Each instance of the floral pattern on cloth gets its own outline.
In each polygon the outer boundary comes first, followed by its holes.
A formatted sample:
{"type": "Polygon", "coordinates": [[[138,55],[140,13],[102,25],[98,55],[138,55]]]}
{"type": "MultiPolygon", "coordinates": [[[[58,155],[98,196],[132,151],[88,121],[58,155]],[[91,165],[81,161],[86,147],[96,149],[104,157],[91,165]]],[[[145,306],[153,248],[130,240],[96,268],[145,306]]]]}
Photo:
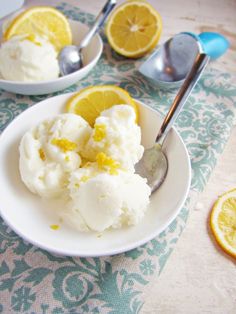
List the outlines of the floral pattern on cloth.
{"type": "MultiPolygon", "coordinates": [[[[140,312],[144,301],[144,296],[151,281],[157,278],[174,248],[185,226],[190,209],[196,201],[197,194],[203,190],[220,154],[221,154],[228,139],[233,125],[236,102],[236,87],[233,83],[233,78],[230,74],[222,73],[208,67],[189,99],[176,122],[176,127],[185,142],[191,158],[192,176],[191,190],[188,199],[176,219],[156,238],[142,246],[128,252],[114,256],[95,258],[83,258],[61,257],[51,254],[32,245],[19,238],[0,218],[0,313],[24,313],[28,314],[39,313],[45,314],[94,313],[132,314],[140,312]]],[[[108,45],[106,37],[103,33],[104,49],[102,56],[94,70],[85,78],[69,88],[53,95],[75,91],[89,85],[116,84],[127,90],[135,98],[139,99],[164,115],[167,111],[177,91],[167,92],[160,90],[145,79],[137,70],[142,60],[128,60],[116,54],[108,45]]],[[[4,129],[15,117],[30,106],[52,95],[34,96],[13,95],[0,89],[0,132],[4,129]]],[[[83,12],[63,2],[58,8],[70,18],[91,25],[94,19],[92,15],[83,12]]]]}

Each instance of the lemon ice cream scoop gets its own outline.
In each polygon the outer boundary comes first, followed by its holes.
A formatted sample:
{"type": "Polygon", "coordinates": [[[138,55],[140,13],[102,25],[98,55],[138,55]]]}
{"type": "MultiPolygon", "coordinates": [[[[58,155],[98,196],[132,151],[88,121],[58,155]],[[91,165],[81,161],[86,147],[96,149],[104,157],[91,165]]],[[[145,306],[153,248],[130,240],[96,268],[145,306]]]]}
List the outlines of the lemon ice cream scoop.
{"type": "Polygon", "coordinates": [[[22,138],[19,149],[20,153],[20,158],[19,165],[21,177],[23,181],[30,191],[46,198],[56,197],[66,193],[70,174],[80,166],[81,162],[80,153],[89,137],[91,132],[91,129],[87,122],[82,118],[73,114],[62,114],[50,119],[46,120],[27,132],[22,138]]]}
{"type": "Polygon", "coordinates": [[[136,117],[134,109],[130,106],[126,105],[116,105],[102,112],[100,116],[96,119],[94,127],[89,140],[82,155],[92,161],[94,161],[98,153],[102,152],[111,157],[121,165],[122,169],[134,171],[134,166],[142,157],[144,149],[141,143],[141,129],[136,123],[136,117]]]}
{"type": "Polygon", "coordinates": [[[53,45],[43,37],[28,35],[23,35],[21,36],[15,36],[7,41],[2,43],[0,49],[0,73],[3,79],[12,81],[33,82],[57,79],[59,76],[59,67],[57,57],[57,53],[53,45]]]}
{"type": "Polygon", "coordinates": [[[149,187],[146,183],[146,179],[144,179],[138,175],[130,172],[125,172],[121,170],[117,170],[117,174],[112,174],[108,171],[102,170],[97,163],[91,163],[88,167],[79,169],[72,174],[70,178],[70,182],[69,186],[71,199],[70,209],[63,213],[63,217],[68,222],[81,231],[86,231],[91,230],[101,232],[109,228],[119,228],[126,225],[134,225],[140,222],[149,204],[149,197],[151,192],[149,187]]]}

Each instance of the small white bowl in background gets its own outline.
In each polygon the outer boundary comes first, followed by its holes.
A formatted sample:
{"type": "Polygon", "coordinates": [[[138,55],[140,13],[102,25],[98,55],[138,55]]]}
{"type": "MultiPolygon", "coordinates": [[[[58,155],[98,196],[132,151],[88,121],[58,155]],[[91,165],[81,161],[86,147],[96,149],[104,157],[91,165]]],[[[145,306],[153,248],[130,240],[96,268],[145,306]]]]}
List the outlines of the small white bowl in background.
{"type": "MultiPolygon", "coordinates": [[[[89,44],[84,50],[84,58],[85,66],[79,70],[69,75],[57,78],[58,79],[53,80],[37,82],[28,82],[12,81],[0,79],[0,88],[10,92],[25,95],[38,95],[47,94],[59,91],[64,89],[74,84],[80,80],[88,74],[96,64],[100,57],[103,49],[103,43],[101,38],[97,33],[89,44]]],[[[73,44],[78,45],[88,30],[87,26],[77,21],[69,20],[72,32],[73,40],[73,44]]]]}

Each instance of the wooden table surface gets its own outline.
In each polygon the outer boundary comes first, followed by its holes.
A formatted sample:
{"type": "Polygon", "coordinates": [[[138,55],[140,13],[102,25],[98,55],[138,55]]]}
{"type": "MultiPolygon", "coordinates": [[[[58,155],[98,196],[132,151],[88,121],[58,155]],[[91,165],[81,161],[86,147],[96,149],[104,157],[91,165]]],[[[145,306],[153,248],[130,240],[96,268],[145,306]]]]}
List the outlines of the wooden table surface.
{"type": "MultiPolygon", "coordinates": [[[[207,219],[212,205],[220,194],[236,186],[236,128],[234,128],[229,141],[209,181],[205,190],[202,194],[195,209],[191,212],[187,226],[165,268],[161,276],[154,280],[153,285],[146,297],[146,301],[141,313],[183,314],[202,313],[227,314],[236,313],[236,261],[230,258],[218,248],[208,231],[207,219]]],[[[182,0],[168,0],[162,1],[148,0],[159,12],[163,19],[163,32],[160,43],[164,42],[168,38],[181,31],[192,31],[198,33],[205,31],[214,31],[222,33],[228,38],[231,44],[231,48],[225,55],[215,62],[215,67],[225,72],[236,73],[236,0],[198,0],[194,1],[182,0]]],[[[88,12],[96,14],[104,4],[105,0],[66,0],[88,12]]],[[[26,4],[54,4],[62,1],[56,0],[26,0],[26,4]]],[[[118,0],[118,4],[124,1],[118,0]]]]}

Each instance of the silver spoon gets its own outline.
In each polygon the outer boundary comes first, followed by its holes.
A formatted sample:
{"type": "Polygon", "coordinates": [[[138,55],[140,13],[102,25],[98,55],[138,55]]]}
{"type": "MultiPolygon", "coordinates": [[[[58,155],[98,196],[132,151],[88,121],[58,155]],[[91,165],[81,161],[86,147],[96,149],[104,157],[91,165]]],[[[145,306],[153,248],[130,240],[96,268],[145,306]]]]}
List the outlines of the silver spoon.
{"type": "Polygon", "coordinates": [[[161,126],[158,134],[156,138],[154,146],[148,149],[145,149],[143,156],[139,162],[135,166],[136,173],[147,179],[147,182],[153,192],[158,189],[165,179],[168,169],[168,160],[165,154],[162,149],[162,146],[167,134],[175,121],[188,98],[195,85],[200,77],[201,74],[205,68],[210,58],[206,54],[202,53],[197,55],[195,59],[192,67],[184,82],[174,100],[161,126]]]}
{"type": "Polygon", "coordinates": [[[59,54],[58,58],[60,70],[60,72],[62,76],[70,74],[78,70],[84,66],[83,59],[83,55],[82,51],[90,42],[93,37],[101,27],[104,23],[106,19],[116,4],[116,0],[108,0],[103,8],[97,17],[94,24],[82,40],[79,46],[71,45],[64,47],[59,54]]]}

